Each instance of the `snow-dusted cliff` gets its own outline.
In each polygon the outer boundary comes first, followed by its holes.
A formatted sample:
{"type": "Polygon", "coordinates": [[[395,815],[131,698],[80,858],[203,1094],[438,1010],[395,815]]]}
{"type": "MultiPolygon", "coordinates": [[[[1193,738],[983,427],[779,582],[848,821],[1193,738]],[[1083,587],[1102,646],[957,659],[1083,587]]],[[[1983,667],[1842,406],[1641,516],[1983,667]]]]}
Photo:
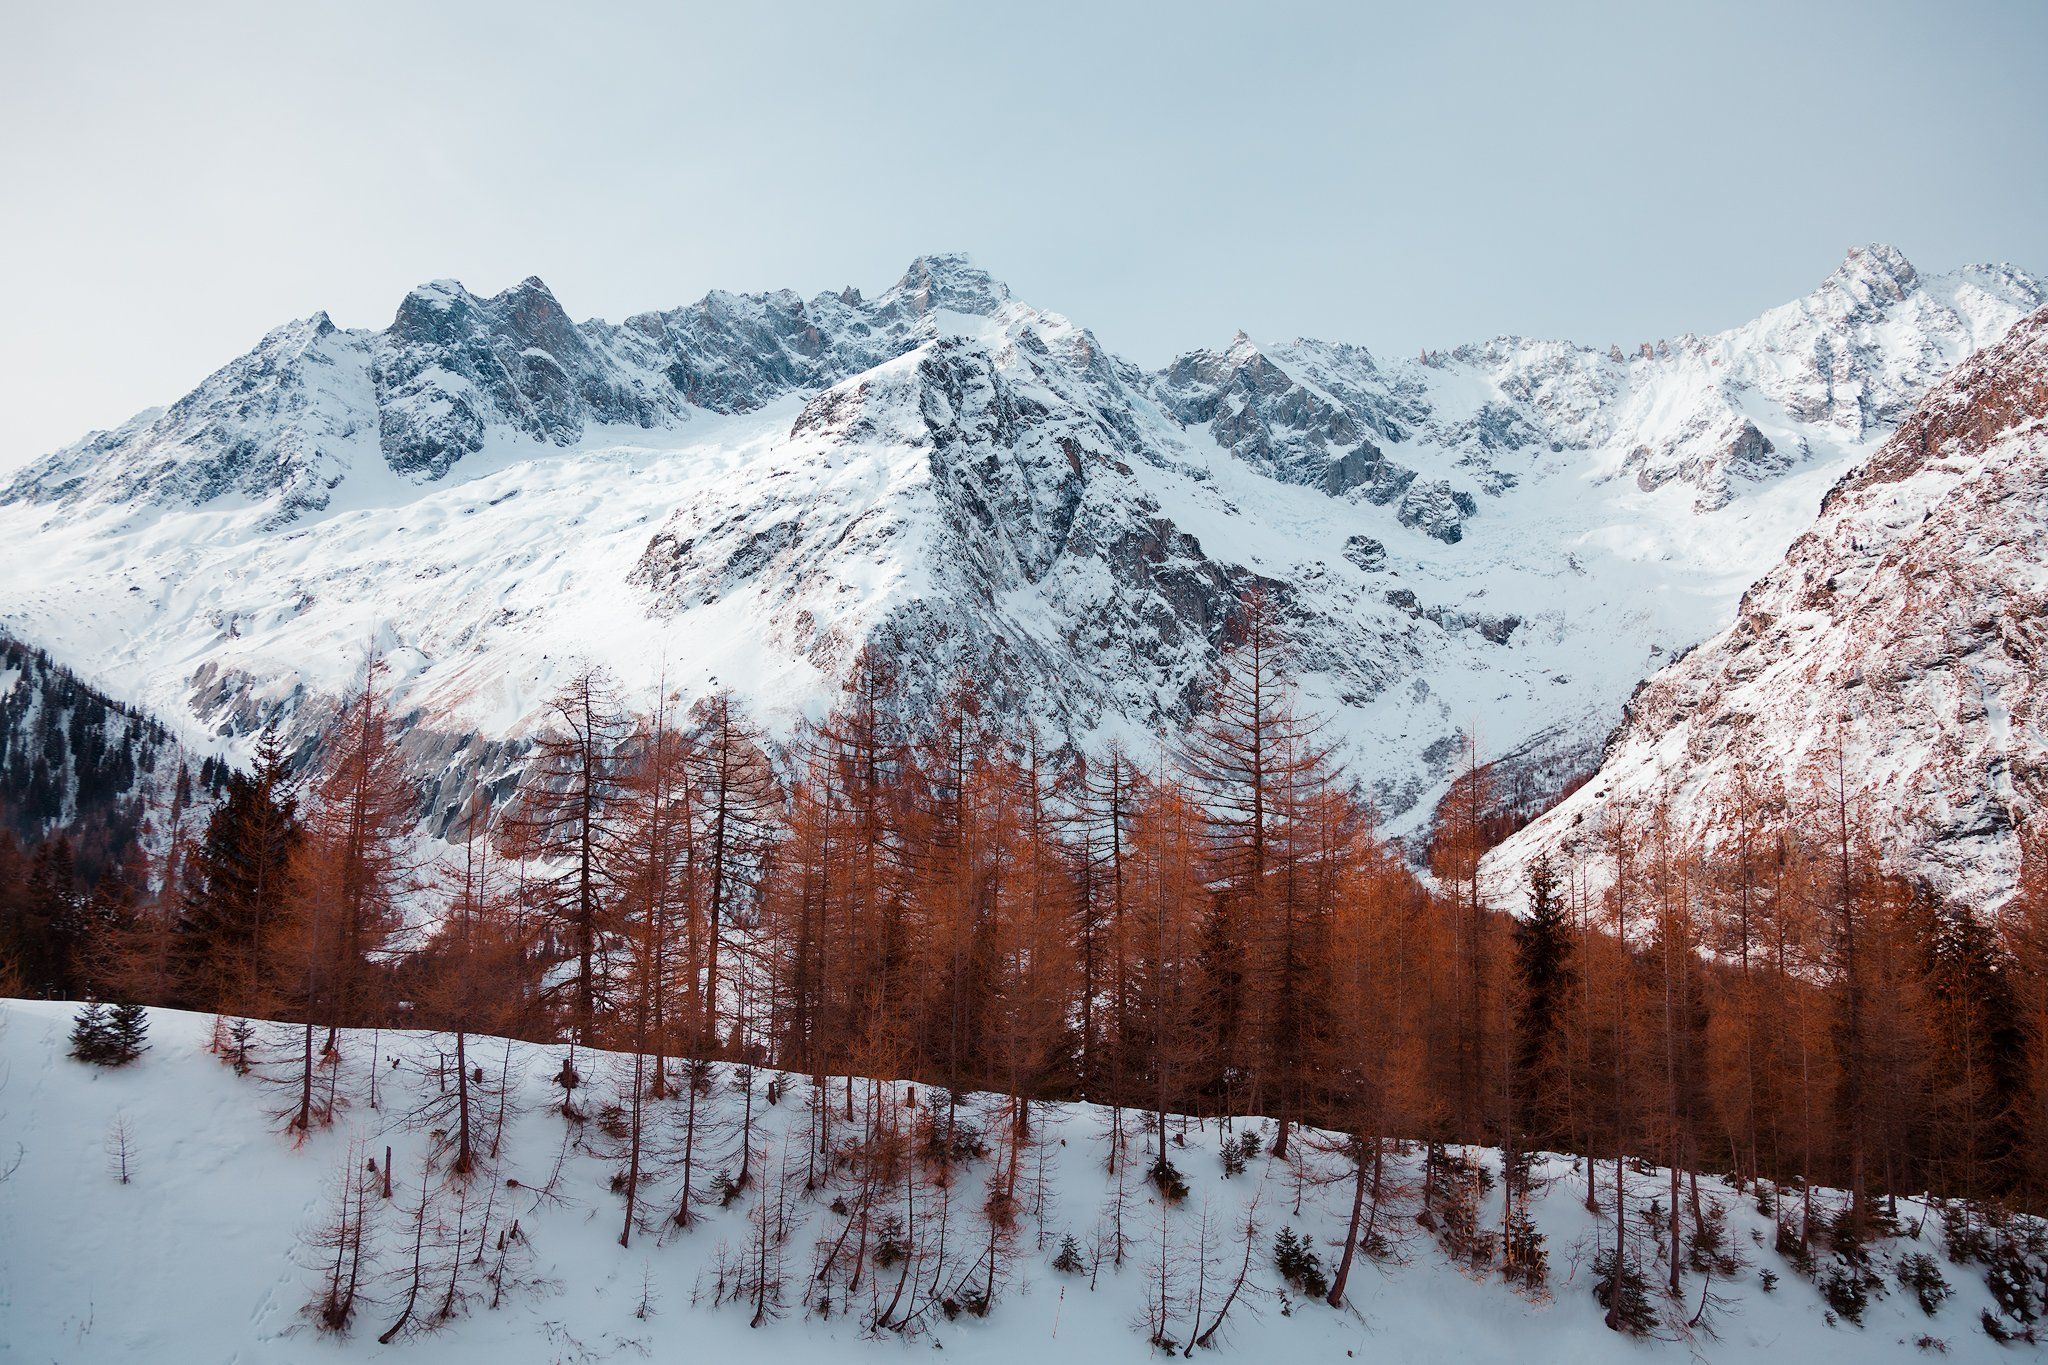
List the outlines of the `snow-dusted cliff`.
{"type": "Polygon", "coordinates": [[[2048,308],[2023,319],[2000,343],[1967,361],[1928,394],[1887,443],[1828,492],[1817,522],[1742,599],[1732,625],[1642,686],[1593,781],[1493,853],[1488,870],[1504,891],[1538,849],[1584,854],[1606,808],[1668,800],[1680,828],[1709,831],[1741,768],[1758,788],[1798,789],[1822,746],[1841,745],[1852,785],[1890,830],[1900,865],[1958,899],[1993,906],[2012,892],[2019,870],[2019,830],[2048,800],[2048,718],[2039,689],[2048,647],[2048,308]]]}
{"type": "Polygon", "coordinates": [[[1143,735],[1188,711],[1241,592],[1262,581],[1279,597],[1300,646],[1308,691],[1397,829],[1420,818],[1468,731],[1488,754],[1581,749],[1607,731],[1637,681],[1728,622],[1737,596],[1811,523],[1823,491],[1889,433],[1931,383],[2048,298],[2041,282],[2007,266],[1923,276],[1893,250],[1857,250],[1812,294],[1729,332],[1618,349],[1507,338],[1396,363],[1349,345],[1236,341],[1147,373],[1107,353],[1085,328],[1023,303],[961,257],[925,257],[884,293],[728,295],[616,323],[574,323],[538,280],[483,299],[447,281],[415,289],[383,332],[338,330],[324,315],[280,328],[179,402],[49,456],[0,493],[0,625],[53,651],[111,693],[228,740],[278,716],[310,722],[374,639],[420,724],[416,760],[454,780],[499,763],[576,658],[604,661],[632,688],[731,686],[780,724],[823,708],[853,651],[879,636],[902,652],[914,687],[935,687],[965,668],[1060,741],[1143,735]]]}

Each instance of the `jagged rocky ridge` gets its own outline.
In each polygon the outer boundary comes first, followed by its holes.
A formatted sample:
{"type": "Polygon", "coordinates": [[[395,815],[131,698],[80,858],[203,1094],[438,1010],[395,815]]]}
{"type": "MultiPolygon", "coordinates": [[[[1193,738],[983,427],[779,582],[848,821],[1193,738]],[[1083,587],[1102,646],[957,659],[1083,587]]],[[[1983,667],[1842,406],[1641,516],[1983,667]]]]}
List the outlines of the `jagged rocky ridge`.
{"type": "Polygon", "coordinates": [[[925,257],[883,294],[723,294],[619,323],[573,321],[538,280],[483,299],[448,281],[415,289],[384,331],[342,330],[322,315],[279,329],[182,400],[39,461],[0,494],[0,530],[25,549],[0,575],[0,623],[57,651],[113,693],[230,738],[274,721],[309,728],[373,641],[393,668],[442,817],[471,777],[503,780],[546,695],[580,656],[606,661],[633,689],[733,687],[781,723],[822,708],[855,649],[880,637],[902,654],[912,704],[964,670],[1059,743],[1142,737],[1188,713],[1242,591],[1264,582],[1288,612],[1311,696],[1391,820],[1414,819],[1448,775],[1461,733],[1538,771],[1603,734],[1638,679],[1723,624],[1736,596],[1809,523],[1822,490],[1888,432],[1941,374],[2047,298],[2040,281],[2007,266],[1922,276],[1894,250],[1858,249],[1812,294],[1730,332],[1608,349],[1507,338],[1395,362],[1348,344],[1234,342],[1147,373],[1109,354],[1086,329],[1027,305],[961,257],[925,257]]]}
{"type": "Polygon", "coordinates": [[[1817,522],[1743,598],[1729,627],[1642,685],[1592,782],[1494,852],[1489,871],[1504,897],[1541,849],[1587,862],[1607,812],[1668,800],[1677,827],[1711,838],[1740,771],[1753,790],[1796,796],[1818,759],[1839,744],[1855,794],[1883,824],[1905,868],[1950,897],[1989,908],[2012,894],[2020,869],[2020,834],[2048,806],[2048,718],[2039,684],[2048,655],[2048,308],[2018,323],[2000,343],[1965,362],[1923,399],[1887,443],[1828,491],[1817,522]]]}

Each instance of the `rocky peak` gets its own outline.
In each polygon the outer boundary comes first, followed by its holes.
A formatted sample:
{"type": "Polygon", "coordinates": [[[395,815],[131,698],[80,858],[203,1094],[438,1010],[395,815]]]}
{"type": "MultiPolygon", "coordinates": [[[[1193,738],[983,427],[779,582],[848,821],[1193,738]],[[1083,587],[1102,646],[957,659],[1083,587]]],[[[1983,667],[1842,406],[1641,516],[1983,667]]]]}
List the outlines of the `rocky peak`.
{"type": "Polygon", "coordinates": [[[546,284],[537,277],[532,276],[487,299],[480,299],[456,280],[434,280],[411,290],[402,301],[385,335],[400,345],[452,346],[495,333],[508,340],[558,353],[584,349],[584,342],[576,327],[546,284]]]}
{"type": "Polygon", "coordinates": [[[1822,288],[1836,291],[1877,311],[1903,300],[1921,285],[1920,273],[1897,248],[1882,242],[1849,248],[1842,264],[1824,281],[1822,288]]]}
{"type": "Polygon", "coordinates": [[[425,344],[445,341],[476,315],[477,299],[458,280],[442,279],[424,283],[410,290],[401,301],[386,334],[396,340],[425,344]]]}
{"type": "Polygon", "coordinates": [[[548,286],[537,277],[529,276],[519,284],[496,295],[488,303],[488,311],[499,324],[516,339],[558,355],[587,348],[577,328],[548,286]]]}
{"type": "Polygon", "coordinates": [[[307,351],[338,332],[326,313],[321,312],[283,324],[269,331],[251,352],[211,376],[205,385],[180,399],[178,403],[187,403],[203,396],[208,388],[227,376],[254,371],[272,373],[277,366],[295,361],[307,351]]]}
{"type": "Polygon", "coordinates": [[[899,301],[920,314],[940,309],[969,314],[989,315],[1011,300],[1010,290],[986,271],[974,265],[964,252],[918,256],[884,298],[883,302],[899,301]]]}
{"type": "Polygon", "coordinates": [[[481,301],[457,281],[433,281],[408,293],[390,328],[374,339],[373,377],[376,388],[378,437],[388,465],[398,472],[439,479],[462,456],[480,449],[495,427],[561,446],[576,440],[591,423],[652,426],[672,415],[673,405],[651,386],[593,349],[592,338],[617,334],[603,323],[577,327],[543,281],[532,277],[481,301]]]}

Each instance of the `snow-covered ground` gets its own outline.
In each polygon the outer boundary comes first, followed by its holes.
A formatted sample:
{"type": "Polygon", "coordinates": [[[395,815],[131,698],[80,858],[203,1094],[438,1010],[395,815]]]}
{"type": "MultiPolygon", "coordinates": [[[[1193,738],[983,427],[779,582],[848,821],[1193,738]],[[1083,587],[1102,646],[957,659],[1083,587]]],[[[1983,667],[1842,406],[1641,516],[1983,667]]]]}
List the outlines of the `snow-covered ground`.
{"type": "MultiPolygon", "coordinates": [[[[1248,1212],[1260,1224],[1250,1289],[1230,1313],[1220,1354],[1241,1360],[1560,1361],[1905,1360],[1940,1349],[1956,1360],[2000,1356],[1977,1322],[1992,1301],[1977,1270],[1943,1264],[1956,1293],[1929,1318],[1896,1283],[1890,1266],[1910,1249],[1940,1254],[1937,1218],[1919,1238],[1878,1243],[1871,1259],[1888,1286],[1859,1326],[1831,1325],[1820,1294],[1769,1248],[1771,1221],[1719,1180],[1702,1181],[1705,1198],[1725,1211],[1742,1270],[1710,1286],[1725,1302],[1706,1332],[1638,1342],[1608,1333],[1589,1290],[1593,1241],[1612,1232],[1586,1213],[1570,1160],[1548,1159],[1535,1215],[1548,1241],[1550,1294],[1524,1298],[1492,1275],[1456,1269],[1412,1218],[1412,1197],[1392,1201],[1380,1225],[1395,1241],[1392,1257],[1359,1261],[1345,1311],[1283,1290],[1271,1259],[1272,1236],[1285,1225],[1307,1234],[1331,1265],[1351,1186],[1305,1183],[1285,1164],[1261,1155],[1234,1179],[1223,1176],[1216,1129],[1191,1127],[1174,1158],[1191,1185],[1189,1199],[1166,1215],[1134,1176],[1126,1218],[1133,1245],[1123,1269],[1061,1275],[1051,1264],[1067,1233],[1091,1260],[1103,1241],[1113,1186],[1104,1169],[1104,1114],[1088,1105],[1046,1106],[1039,1115],[1007,1281],[986,1319],[927,1312],[916,1336],[864,1336],[858,1307],[893,1275],[867,1273],[849,1315],[837,1286],[831,1318],[807,1309],[802,1288],[817,1245],[837,1237],[845,1180],[811,1198],[787,1187],[789,1241],[778,1251],[789,1285],[780,1317],[751,1330],[751,1305],[713,1304],[721,1271],[741,1255],[772,1180],[683,1233],[660,1223],[675,1194],[674,1173],[658,1160],[642,1189],[655,1223],[622,1249],[618,1161],[594,1111],[617,1091],[618,1058],[583,1058],[592,1122],[571,1126],[554,1107],[562,1049],[479,1041],[472,1054],[491,1075],[508,1062],[515,1079],[499,1162],[474,1180],[464,1227],[495,1264],[498,1229],[520,1228],[504,1303],[471,1302],[439,1331],[378,1346],[375,1338],[397,1317],[428,1133],[418,1113],[446,1043],[429,1035],[343,1036],[337,1088],[346,1101],[333,1127],[296,1146],[281,1133],[282,1088],[258,1075],[239,1077],[206,1049],[211,1019],[153,1010],[150,1050],[128,1068],[102,1071],[65,1055],[72,1005],[0,1000],[0,1171],[12,1171],[0,1186],[0,1357],[10,1361],[293,1362],[382,1358],[492,1362],[694,1359],[878,1360],[942,1348],[950,1360],[1142,1360],[1163,1226],[1175,1264],[1173,1337],[1187,1341],[1181,1296],[1194,1293],[1202,1215],[1217,1229],[1207,1290],[1211,1311],[1244,1254],[1236,1237],[1248,1212]],[[318,1278],[308,1240],[348,1153],[382,1155],[388,1143],[397,1175],[391,1201],[373,1200],[377,1267],[353,1332],[340,1340],[317,1331],[307,1312],[318,1278]],[[110,1153],[125,1128],[130,1182],[120,1183],[110,1153]],[[379,1058],[377,1107],[367,1102],[373,1045],[379,1058]]],[[[807,1083],[786,1079],[778,1105],[765,1104],[765,1076],[756,1078],[757,1163],[805,1151],[807,1083]]],[[[956,1247],[982,1237],[983,1165],[958,1170],[951,1203],[956,1247]]],[[[673,1147],[680,1103],[652,1104],[656,1147],[673,1147]]],[[[739,1101],[721,1068],[712,1100],[721,1130],[734,1123],[739,1101]]],[[[1692,1316],[1703,1279],[1688,1271],[1682,1306],[1652,1297],[1669,1320],[1692,1316]]],[[[1662,1189],[1662,1178],[1646,1173],[1631,1198],[1638,1208],[1662,1189]]],[[[730,1170],[731,1140],[718,1138],[709,1171],[730,1170]]],[[[426,1258],[446,1276],[447,1255],[430,1232],[426,1258]]],[[[1407,1155],[1393,1169],[1412,1182],[1418,1158],[1407,1155]]],[[[1481,1220],[1498,1223],[1497,1185],[1481,1220]]]]}

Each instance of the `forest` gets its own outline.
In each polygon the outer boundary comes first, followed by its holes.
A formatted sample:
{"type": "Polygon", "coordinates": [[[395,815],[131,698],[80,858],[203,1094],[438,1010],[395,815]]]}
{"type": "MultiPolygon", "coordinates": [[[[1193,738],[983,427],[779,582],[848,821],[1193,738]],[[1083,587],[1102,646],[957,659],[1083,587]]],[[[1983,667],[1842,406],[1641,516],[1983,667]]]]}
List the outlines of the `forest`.
{"type": "Polygon", "coordinates": [[[1546,1253],[1524,1205],[1537,1153],[1572,1153],[1586,1208],[1613,1220],[1597,1291],[1616,1330],[1643,1330],[1634,1305],[1652,1274],[1678,1293],[1683,1243],[1709,1238],[1699,1175],[1765,1192],[1780,1251],[1799,1264],[1888,1235],[1906,1198],[1953,1200],[1950,1240],[1991,1245],[2014,1213],[2048,1210],[2048,848],[2032,848],[2020,896],[2000,908],[1951,904],[1888,871],[1883,816],[1856,795],[1852,756],[1830,745],[1791,782],[1744,772],[1710,835],[1686,839],[1657,808],[1610,811],[1591,865],[1536,864],[1506,904],[1482,887],[1480,857],[1506,831],[1488,767],[1469,749],[1423,849],[1391,845],[1300,702],[1272,604],[1253,594],[1195,720],[1141,752],[1055,753],[983,711],[968,677],[913,723],[886,650],[860,654],[831,713],[783,743],[724,695],[637,704],[594,668],[552,700],[515,794],[494,806],[479,797],[453,845],[426,846],[382,667],[372,658],[303,770],[270,738],[207,806],[181,776],[150,810],[151,836],[87,887],[54,835],[31,852],[0,839],[0,994],[139,1002],[216,1014],[215,1048],[231,1063],[249,1047],[249,1018],[289,1022],[280,1128],[303,1136],[333,1119],[332,1067],[347,1030],[429,1029],[450,1038],[444,1122],[453,1176],[477,1166],[492,1083],[471,1045],[487,1034],[559,1047],[562,1114],[601,1122],[617,1142],[621,1245],[656,1224],[682,1228],[756,1179],[742,1140],[737,1171],[698,1152],[697,1108],[712,1062],[807,1087],[806,1189],[838,1172],[856,1267],[902,1229],[890,1201],[967,1160],[986,1162],[987,1311],[1000,1236],[1016,1221],[1038,1105],[1085,1100],[1116,1115],[1106,1159],[1170,1203],[1184,1195],[1186,1119],[1270,1119],[1272,1157],[1311,1142],[1349,1188],[1350,1226],[1315,1295],[1342,1305],[1358,1257],[1375,1256],[1394,1154],[1422,1153],[1418,1218],[1468,1262],[1540,1284],[1546,1253]],[[1467,1144],[1499,1148],[1505,1193],[1499,1227],[1482,1227],[1467,1144]],[[1648,1164],[1669,1170],[1648,1209],[1670,1254],[1646,1258],[1627,1233],[1648,1164]],[[633,1059],[616,1101],[600,1101],[578,1058],[596,1048],[633,1059]],[[656,1162],[648,1127],[657,1104],[683,1115],[656,1162]],[[886,1081],[925,1088],[923,1106],[897,1104],[886,1081]]]}

